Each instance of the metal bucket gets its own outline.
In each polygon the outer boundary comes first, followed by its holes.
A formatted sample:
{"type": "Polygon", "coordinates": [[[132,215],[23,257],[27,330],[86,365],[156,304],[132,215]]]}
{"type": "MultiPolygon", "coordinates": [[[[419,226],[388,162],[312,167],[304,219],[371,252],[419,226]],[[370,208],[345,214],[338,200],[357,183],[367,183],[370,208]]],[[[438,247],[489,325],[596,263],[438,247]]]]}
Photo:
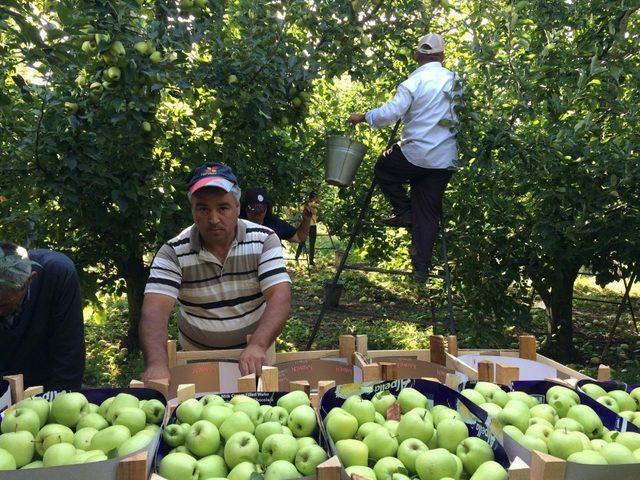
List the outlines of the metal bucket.
{"type": "Polygon", "coordinates": [[[368,148],[363,144],[350,138],[342,136],[332,136],[328,138],[326,159],[325,166],[325,179],[329,184],[342,187],[346,187],[352,183],[355,177],[358,168],[362,161],[368,148]]]}

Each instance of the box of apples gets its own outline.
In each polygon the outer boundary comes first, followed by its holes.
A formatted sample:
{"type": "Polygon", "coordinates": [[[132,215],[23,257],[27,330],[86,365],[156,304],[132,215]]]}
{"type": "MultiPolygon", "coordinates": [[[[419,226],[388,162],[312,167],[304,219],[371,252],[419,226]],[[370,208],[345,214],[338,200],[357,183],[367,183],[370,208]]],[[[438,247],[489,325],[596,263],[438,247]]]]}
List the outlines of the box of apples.
{"type": "Polygon", "coordinates": [[[282,480],[302,478],[315,478],[316,467],[327,460],[326,442],[308,395],[302,391],[286,392],[253,392],[242,394],[207,394],[185,400],[177,406],[163,432],[163,440],[156,457],[157,472],[163,479],[170,480],[226,479],[233,480],[282,480]]]}
{"type": "MultiPolygon", "coordinates": [[[[600,382],[596,382],[592,380],[582,380],[577,383],[578,389],[593,399],[615,412],[620,416],[635,426],[640,428],[640,385],[628,385],[622,382],[614,381],[600,382]]],[[[640,431],[640,430],[633,430],[633,427],[628,427],[633,431],[640,431]]]]}
{"type": "MultiPolygon", "coordinates": [[[[84,390],[69,392],[47,392],[41,395],[27,398],[10,407],[0,414],[0,468],[3,472],[0,476],[3,480],[87,480],[116,480],[118,465],[123,458],[146,450],[151,460],[159,443],[166,407],[166,400],[159,392],[149,389],[107,389],[84,390]]],[[[149,460],[149,471],[152,464],[149,460]]]]}
{"type": "MultiPolygon", "coordinates": [[[[531,463],[531,451],[535,450],[567,461],[565,480],[601,480],[615,474],[616,480],[628,480],[640,478],[640,445],[640,434],[627,428],[633,427],[615,413],[583,393],[549,381],[515,381],[511,392],[505,394],[498,386],[485,382],[479,382],[473,389],[484,398],[474,398],[475,403],[485,402],[483,408],[490,410],[491,428],[498,437],[502,434],[503,444],[510,458],[521,457],[526,463],[531,463]],[[487,403],[493,404],[489,409],[487,403]]],[[[469,399],[475,396],[463,392],[469,399]]]]}
{"type": "Polygon", "coordinates": [[[487,427],[487,413],[457,392],[437,382],[418,379],[402,379],[388,382],[341,385],[327,391],[320,401],[319,409],[331,451],[338,456],[347,474],[370,480],[436,480],[469,478],[475,480],[507,480],[508,459],[505,452],[487,427]]]}

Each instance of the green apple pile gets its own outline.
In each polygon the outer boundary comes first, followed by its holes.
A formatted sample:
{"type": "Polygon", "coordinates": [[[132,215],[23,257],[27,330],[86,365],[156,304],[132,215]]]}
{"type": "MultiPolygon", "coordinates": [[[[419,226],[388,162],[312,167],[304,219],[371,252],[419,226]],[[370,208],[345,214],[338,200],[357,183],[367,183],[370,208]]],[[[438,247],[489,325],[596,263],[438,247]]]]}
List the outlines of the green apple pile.
{"type": "Polygon", "coordinates": [[[614,390],[607,392],[599,385],[592,383],[585,383],[581,388],[585,394],[617,413],[628,421],[639,427],[640,427],[640,387],[636,388],[629,393],[623,390],[614,390]]]}
{"type": "Polygon", "coordinates": [[[265,480],[280,480],[295,479],[314,474],[318,465],[328,459],[325,450],[319,446],[313,437],[317,430],[316,414],[307,395],[301,391],[293,391],[281,397],[276,406],[262,405],[256,400],[244,395],[236,395],[228,402],[218,395],[210,394],[198,399],[188,399],[176,408],[176,422],[165,427],[162,437],[166,445],[174,448],[160,461],[159,474],[168,480],[199,480],[210,479],[249,480],[253,473],[262,473],[265,480]]]}
{"type": "Polygon", "coordinates": [[[378,392],[368,401],[357,395],[348,397],[342,406],[331,409],[324,420],[327,432],[335,444],[336,453],[349,475],[356,474],[369,480],[408,480],[416,477],[422,480],[437,480],[470,478],[474,480],[507,480],[507,471],[495,461],[492,449],[484,440],[469,435],[468,428],[457,411],[442,405],[437,405],[429,410],[427,397],[413,388],[406,388],[401,390],[397,397],[387,391],[378,392]],[[387,419],[388,412],[396,408],[398,403],[401,414],[399,420],[387,419]]]}
{"type": "MultiPolygon", "coordinates": [[[[588,464],[619,464],[640,463],[640,433],[609,431],[603,424],[597,413],[590,407],[581,403],[578,394],[569,388],[557,385],[547,389],[545,403],[540,403],[535,397],[519,391],[505,392],[498,386],[488,382],[478,382],[473,389],[462,390],[462,394],[484,409],[501,424],[503,431],[529,450],[537,450],[572,462],[588,464]]],[[[635,404],[632,398],[630,403],[635,404]]]]}
{"type": "Polygon", "coordinates": [[[121,393],[104,401],[101,405],[91,404],[81,392],[69,392],[57,396],[50,402],[41,397],[34,397],[23,400],[4,414],[0,427],[0,470],[9,470],[48,467],[94,462],[127,455],[146,447],[159,430],[165,414],[165,406],[158,400],[141,400],[127,393],[121,393]]]}

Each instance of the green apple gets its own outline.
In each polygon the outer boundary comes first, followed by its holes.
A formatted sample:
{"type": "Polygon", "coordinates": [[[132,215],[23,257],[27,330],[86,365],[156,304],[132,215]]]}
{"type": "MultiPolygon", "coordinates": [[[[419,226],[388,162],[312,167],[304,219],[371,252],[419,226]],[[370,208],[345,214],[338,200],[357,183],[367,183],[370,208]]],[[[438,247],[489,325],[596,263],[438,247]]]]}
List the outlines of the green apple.
{"type": "Polygon", "coordinates": [[[427,408],[428,400],[426,396],[421,393],[417,390],[412,388],[405,388],[400,391],[397,400],[400,405],[402,414],[407,413],[414,408],[427,408]]]}
{"type": "MultiPolygon", "coordinates": [[[[239,464],[245,462],[255,463],[257,460],[260,448],[257,440],[251,433],[244,431],[238,431],[231,436],[226,442],[224,449],[224,458],[228,467],[232,469],[239,464]]],[[[274,434],[278,436],[283,434],[274,434]]],[[[268,438],[264,440],[267,442],[268,438]]]]}
{"type": "Polygon", "coordinates": [[[494,461],[488,461],[479,466],[474,474],[470,480],[508,480],[508,474],[506,470],[498,463],[494,461]]]}
{"type": "Polygon", "coordinates": [[[628,393],[622,390],[614,390],[609,392],[608,391],[608,396],[612,397],[617,403],[619,405],[620,411],[634,411],[638,408],[636,402],[632,396],[628,393]]]}
{"type": "Polygon", "coordinates": [[[159,432],[161,432],[161,427],[155,424],[147,424],[144,429],[144,431],[150,431],[155,434],[159,432]]]}
{"type": "Polygon", "coordinates": [[[560,418],[566,417],[568,412],[570,408],[578,404],[574,400],[571,396],[562,394],[558,394],[550,399],[549,404],[555,408],[560,418]]]}
{"type": "Polygon", "coordinates": [[[358,400],[349,404],[347,409],[347,406],[342,406],[346,411],[351,414],[358,420],[358,424],[361,425],[365,423],[374,421],[376,412],[374,404],[369,400],[364,400],[360,397],[356,397],[358,400]]]}
{"type": "Polygon", "coordinates": [[[96,413],[88,413],[80,418],[75,428],[78,430],[89,427],[97,430],[101,430],[109,426],[109,424],[100,414],[96,413]]]}
{"type": "Polygon", "coordinates": [[[50,414],[53,422],[73,428],[76,426],[82,414],[84,409],[88,407],[88,401],[82,393],[76,392],[68,392],[55,397],[51,403],[51,409],[50,414]]]}
{"type": "Polygon", "coordinates": [[[287,425],[289,413],[285,408],[278,406],[273,407],[266,412],[263,417],[263,422],[269,422],[274,421],[278,422],[282,425],[287,425]]]}
{"type": "Polygon", "coordinates": [[[503,409],[499,406],[493,403],[492,403],[487,402],[480,405],[479,406],[487,412],[490,416],[494,417],[498,417],[498,416],[502,410],[503,409]]]}
{"type": "Polygon", "coordinates": [[[144,55],[148,53],[152,53],[149,50],[150,44],[147,42],[141,41],[134,43],[134,48],[139,54],[144,55]]]}
{"type": "Polygon", "coordinates": [[[458,446],[462,441],[469,437],[467,425],[462,421],[455,419],[448,419],[440,422],[437,427],[439,447],[444,448],[450,452],[455,453],[458,446]]]}
{"type": "Polygon", "coordinates": [[[215,394],[209,394],[202,396],[199,400],[203,405],[205,407],[211,405],[223,405],[226,403],[224,399],[220,396],[215,394]]]}
{"type": "Polygon", "coordinates": [[[378,429],[379,428],[383,428],[383,426],[378,424],[374,422],[368,422],[366,423],[361,425],[358,429],[355,435],[355,439],[361,440],[374,430],[378,429]]]}
{"type": "Polygon", "coordinates": [[[566,460],[572,453],[583,451],[584,447],[582,439],[574,432],[563,430],[555,430],[550,436],[547,443],[548,453],[552,455],[566,460]]]}
{"type": "Polygon", "coordinates": [[[501,387],[499,385],[489,382],[481,381],[477,381],[473,389],[473,390],[479,393],[486,399],[496,390],[501,390],[501,387]]]}
{"type": "Polygon", "coordinates": [[[118,67],[112,66],[106,70],[106,75],[108,79],[112,81],[116,81],[120,80],[121,75],[121,71],[118,67]]]}
{"type": "Polygon", "coordinates": [[[145,133],[151,132],[151,125],[149,122],[145,121],[144,120],[141,124],[141,128],[145,133]]]}
{"type": "Polygon", "coordinates": [[[373,468],[375,474],[378,480],[391,480],[394,473],[402,473],[406,472],[405,465],[398,459],[394,457],[384,457],[376,462],[373,468]]]}
{"type": "Polygon", "coordinates": [[[108,456],[109,456],[125,441],[131,437],[129,429],[122,425],[113,425],[97,432],[91,439],[91,450],[100,450],[108,456]]]}
{"type": "Polygon", "coordinates": [[[524,434],[524,433],[516,427],[512,425],[507,425],[503,427],[503,433],[508,434],[513,440],[518,441],[524,434]]]}
{"type": "Polygon", "coordinates": [[[85,450],[85,451],[90,449],[91,441],[92,437],[99,431],[92,427],[85,427],[77,430],[74,435],[73,444],[77,449],[85,450]]]}
{"type": "Polygon", "coordinates": [[[543,453],[548,453],[547,443],[542,439],[536,436],[525,434],[517,441],[522,445],[529,450],[535,450],[539,451],[543,453]]]}
{"type": "Polygon", "coordinates": [[[260,405],[248,402],[242,402],[233,406],[233,411],[236,412],[241,411],[247,414],[251,420],[254,424],[254,426],[260,423],[260,416],[261,418],[260,409],[260,405]]]}
{"type": "Polygon", "coordinates": [[[146,430],[142,430],[124,442],[119,446],[117,450],[118,456],[125,456],[138,451],[144,448],[146,448],[153,439],[155,435],[153,432],[146,430]]]}
{"type": "Polygon", "coordinates": [[[115,425],[123,425],[127,427],[132,435],[134,435],[140,431],[143,430],[146,424],[146,414],[139,408],[125,407],[120,409],[115,413],[112,424],[115,425]]]}
{"type": "Polygon", "coordinates": [[[453,419],[462,420],[462,418],[458,412],[448,407],[442,405],[438,405],[431,410],[434,426],[437,427],[440,422],[446,419],[453,419]]]}
{"type": "Polygon", "coordinates": [[[618,404],[613,398],[608,395],[604,395],[604,396],[599,397],[595,400],[598,402],[617,413],[621,412],[620,411],[620,408],[618,404]]]}
{"type": "Polygon", "coordinates": [[[277,402],[277,406],[284,408],[290,414],[293,410],[293,409],[301,405],[311,406],[311,403],[308,396],[304,391],[297,390],[288,393],[280,398],[277,402]]]}
{"type": "Polygon", "coordinates": [[[397,436],[397,432],[399,425],[400,422],[396,420],[388,420],[384,423],[383,427],[387,429],[392,435],[393,436],[397,436]]]}
{"type": "Polygon", "coordinates": [[[103,417],[106,418],[107,413],[110,406],[114,401],[116,397],[110,397],[103,401],[100,405],[97,413],[103,417]]]}
{"type": "Polygon", "coordinates": [[[401,417],[397,431],[398,441],[401,442],[410,438],[415,438],[422,441],[426,444],[432,437],[434,429],[430,414],[426,414],[420,415],[415,409],[401,417]]]}
{"type": "Polygon", "coordinates": [[[577,452],[570,455],[567,459],[568,462],[571,462],[584,464],[607,465],[608,463],[602,455],[596,452],[590,450],[586,451],[577,452]]]}
{"type": "Polygon", "coordinates": [[[0,471],[16,470],[17,466],[16,467],[16,462],[12,454],[5,450],[0,447],[0,471]]]}
{"type": "Polygon", "coordinates": [[[354,466],[346,468],[346,472],[350,479],[353,474],[354,474],[364,478],[368,480],[377,480],[377,477],[375,473],[371,468],[364,466],[354,466]]]}
{"type": "Polygon", "coordinates": [[[14,458],[18,469],[32,461],[35,451],[35,440],[33,435],[28,431],[19,431],[6,433],[0,435],[0,448],[10,453],[14,458]]]}
{"type": "Polygon", "coordinates": [[[110,48],[110,52],[118,56],[123,56],[127,53],[121,41],[114,41],[110,48]]]}
{"type": "Polygon", "coordinates": [[[509,400],[519,400],[525,403],[530,408],[540,403],[536,398],[524,392],[518,391],[512,391],[507,393],[509,400]]]}
{"type": "Polygon", "coordinates": [[[546,443],[551,435],[555,430],[551,427],[546,425],[538,424],[530,426],[525,432],[525,435],[534,437],[538,438],[546,443]]]}
{"type": "Polygon", "coordinates": [[[266,422],[256,426],[254,435],[256,438],[261,447],[266,438],[271,435],[277,433],[281,434],[283,431],[281,423],[270,421],[272,422],[266,422]]]}
{"type": "Polygon", "coordinates": [[[155,51],[149,56],[149,60],[153,63],[160,63],[163,59],[161,52],[155,51]]]}
{"type": "Polygon", "coordinates": [[[227,477],[229,471],[222,457],[217,455],[210,455],[202,458],[197,461],[197,468],[199,472],[199,479],[209,479],[218,477],[222,478],[227,477]]]}
{"type": "Polygon", "coordinates": [[[464,389],[459,393],[463,396],[467,398],[479,406],[487,402],[483,395],[476,390],[472,389],[464,389]]]}
{"type": "Polygon", "coordinates": [[[347,467],[355,465],[368,466],[369,450],[365,442],[353,439],[343,439],[335,443],[336,453],[340,460],[343,466],[347,467]]]}
{"type": "Polygon", "coordinates": [[[368,448],[369,452],[369,456],[372,460],[377,461],[384,457],[395,456],[398,448],[398,443],[397,438],[390,433],[387,429],[376,429],[364,438],[363,442],[368,448]]]}
{"type": "Polygon", "coordinates": [[[376,411],[374,422],[380,425],[383,425],[386,421],[386,417],[377,412],[376,411]]]}
{"type": "Polygon", "coordinates": [[[98,413],[99,407],[99,406],[95,404],[90,402],[85,409],[86,413],[98,413]]]}
{"type": "Polygon", "coordinates": [[[426,444],[417,439],[407,439],[400,444],[397,451],[397,457],[402,463],[410,474],[416,474],[415,464],[417,457],[423,453],[429,450],[426,444]]]}
{"type": "Polygon", "coordinates": [[[555,385],[548,389],[546,393],[546,397],[547,403],[552,404],[550,400],[559,396],[567,396],[573,399],[575,405],[580,403],[579,395],[573,390],[563,386],[555,385]]]}
{"type": "Polygon", "coordinates": [[[293,436],[293,434],[290,429],[286,426],[282,426],[282,433],[291,436],[293,436]]]}
{"type": "Polygon", "coordinates": [[[186,446],[184,445],[180,445],[176,447],[169,451],[169,453],[184,453],[189,455],[193,457],[193,456],[186,446]]]}
{"type": "Polygon", "coordinates": [[[168,480],[198,480],[199,476],[199,472],[196,459],[184,453],[171,453],[162,458],[158,472],[160,476],[161,476],[168,480]]]}
{"type": "Polygon", "coordinates": [[[343,439],[353,438],[358,430],[358,422],[356,418],[342,409],[338,410],[334,409],[326,418],[326,428],[327,432],[333,441],[336,442],[343,439]],[[331,413],[335,411],[332,415],[331,413]]]}
{"type": "Polygon", "coordinates": [[[323,448],[317,445],[308,445],[301,448],[299,448],[296,454],[294,464],[298,471],[304,476],[310,476],[315,474],[317,466],[327,460],[327,454],[323,448]]]}
{"type": "Polygon", "coordinates": [[[264,459],[267,466],[277,460],[285,460],[291,463],[293,463],[298,450],[298,443],[294,437],[283,434],[275,433],[266,438],[262,444],[261,451],[264,455],[264,459]]]}
{"type": "Polygon", "coordinates": [[[40,456],[44,455],[45,451],[51,446],[58,443],[67,443],[72,444],[74,439],[74,433],[70,428],[59,424],[47,424],[39,431],[35,438],[35,447],[37,452],[40,456]]]}
{"type": "Polygon", "coordinates": [[[317,427],[316,412],[312,407],[305,405],[301,405],[296,407],[290,412],[287,426],[293,433],[294,437],[298,438],[312,435],[317,427]]]}
{"type": "Polygon", "coordinates": [[[532,418],[538,417],[546,420],[553,426],[558,419],[558,415],[555,409],[551,405],[545,404],[540,404],[530,408],[530,414],[532,418]]]}
{"type": "MultiPolygon", "coordinates": [[[[298,444],[298,449],[311,445],[317,445],[317,444],[316,440],[312,437],[304,437],[300,438],[296,438],[296,440],[298,444]]],[[[280,432],[275,432],[278,433],[280,432]]]]}
{"type": "Polygon", "coordinates": [[[602,447],[608,443],[610,443],[602,439],[594,439],[590,441],[590,449],[595,451],[599,451],[602,447]]]}
{"type": "Polygon", "coordinates": [[[202,457],[214,454],[220,446],[220,435],[217,427],[213,424],[205,420],[198,420],[189,429],[185,438],[185,445],[191,453],[198,457],[202,457]]]}
{"type": "Polygon", "coordinates": [[[487,402],[493,403],[503,408],[510,399],[506,392],[500,388],[497,388],[488,393],[489,394],[485,397],[487,402]]]}
{"type": "Polygon", "coordinates": [[[145,414],[146,418],[146,423],[154,424],[158,425],[162,424],[165,414],[165,406],[160,400],[152,399],[147,401],[144,405],[140,407],[145,414]]]}
{"type": "Polygon", "coordinates": [[[632,432],[622,432],[615,438],[615,442],[624,445],[632,451],[640,449],[640,433],[632,432]]]}
{"type": "Polygon", "coordinates": [[[163,439],[166,444],[171,447],[178,447],[176,446],[184,445],[186,436],[188,429],[184,429],[181,425],[177,424],[171,424],[166,427],[163,432],[163,439]]]}
{"type": "Polygon", "coordinates": [[[38,416],[40,420],[40,428],[42,428],[47,422],[49,415],[50,409],[50,405],[48,401],[44,398],[40,397],[30,397],[19,402],[16,406],[18,408],[24,408],[33,410],[38,416]]]}
{"type": "Polygon", "coordinates": [[[575,420],[583,426],[584,432],[590,439],[599,438],[602,436],[603,430],[603,425],[601,419],[593,409],[586,405],[574,405],[568,410],[567,417],[575,420]]]}
{"type": "Polygon", "coordinates": [[[235,412],[225,420],[223,422],[219,429],[220,434],[227,442],[233,434],[240,432],[245,432],[253,434],[255,430],[255,427],[249,416],[243,412],[235,412]]]}
{"type": "Polygon", "coordinates": [[[575,431],[584,433],[584,427],[578,421],[571,418],[560,418],[554,426],[554,430],[560,430],[575,431]]]}
{"type": "Polygon", "coordinates": [[[373,396],[371,400],[377,413],[381,415],[386,418],[388,408],[394,403],[396,402],[396,397],[392,393],[387,390],[382,391],[378,392],[373,396]]]}
{"type": "Polygon", "coordinates": [[[531,418],[529,407],[523,402],[519,400],[509,400],[500,414],[498,420],[504,425],[512,425],[524,432],[528,427],[530,418],[531,418]]]}
{"type": "Polygon", "coordinates": [[[635,409],[636,411],[640,411],[640,387],[636,387],[636,388],[632,390],[629,394],[634,400],[636,404],[636,408],[635,409]]]}
{"type": "Polygon", "coordinates": [[[228,474],[228,480],[249,480],[253,472],[260,473],[260,468],[255,463],[249,462],[242,462],[234,467],[228,474]]]}
{"type": "MultiPolygon", "coordinates": [[[[39,468],[43,468],[44,466],[44,462],[43,464],[42,460],[36,460],[22,467],[22,470],[27,469],[39,468]]],[[[2,468],[0,465],[0,470],[2,470],[2,468]]]]}
{"type": "Polygon", "coordinates": [[[83,42],[81,46],[81,50],[86,53],[94,53],[96,50],[96,46],[94,42],[92,41],[88,41],[88,40],[83,42]]]}
{"type": "Polygon", "coordinates": [[[247,402],[255,404],[256,406],[260,406],[260,403],[255,399],[250,397],[250,396],[242,394],[241,394],[233,396],[229,402],[230,406],[234,406],[240,403],[247,402]]]}
{"type": "Polygon", "coordinates": [[[444,477],[459,478],[458,471],[458,466],[454,455],[444,448],[437,448],[423,453],[416,458],[416,470],[421,480],[439,480],[444,477]]]}
{"type": "Polygon", "coordinates": [[[300,474],[294,465],[290,462],[283,460],[277,460],[271,464],[266,468],[264,476],[264,480],[282,480],[295,479],[300,478],[300,474]]]}
{"type": "Polygon", "coordinates": [[[607,396],[607,392],[600,386],[594,383],[586,383],[580,387],[583,392],[587,395],[593,399],[596,399],[603,396],[607,396]]]}
{"type": "Polygon", "coordinates": [[[6,412],[0,424],[0,432],[5,433],[21,431],[28,431],[35,437],[40,429],[40,418],[34,410],[20,407],[6,412]]]}
{"type": "Polygon", "coordinates": [[[232,74],[233,75],[229,75],[227,80],[229,84],[234,84],[238,82],[238,80],[237,76],[232,74]]]}
{"type": "Polygon", "coordinates": [[[50,467],[75,464],[76,449],[72,444],[66,443],[59,443],[54,445],[53,445],[47,449],[43,456],[43,463],[45,467],[50,467]]]}
{"type": "MultiPolygon", "coordinates": [[[[119,393],[108,406],[106,412],[104,416],[108,422],[113,423],[116,414],[120,409],[125,408],[139,408],[139,402],[138,398],[130,394],[126,393],[119,393]]],[[[100,407],[102,410],[104,403],[100,407]]],[[[102,414],[99,409],[98,413],[102,414]]]]}
{"type": "Polygon", "coordinates": [[[462,462],[464,469],[468,474],[473,475],[479,466],[483,463],[489,461],[494,460],[494,456],[493,451],[487,442],[480,438],[476,437],[468,437],[459,444],[456,450],[456,455],[462,462]]]}
{"type": "Polygon", "coordinates": [[[226,419],[231,416],[234,412],[233,410],[222,405],[211,404],[204,407],[201,414],[201,419],[209,421],[215,425],[219,428],[226,419]]]}
{"type": "Polygon", "coordinates": [[[176,410],[176,415],[180,423],[187,423],[192,424],[200,420],[203,408],[203,405],[199,401],[194,398],[190,398],[179,405],[176,410]]]}
{"type": "Polygon", "coordinates": [[[604,446],[603,446],[599,453],[604,457],[608,464],[612,465],[617,464],[622,464],[637,463],[637,460],[629,448],[619,443],[610,443],[604,446]]]}

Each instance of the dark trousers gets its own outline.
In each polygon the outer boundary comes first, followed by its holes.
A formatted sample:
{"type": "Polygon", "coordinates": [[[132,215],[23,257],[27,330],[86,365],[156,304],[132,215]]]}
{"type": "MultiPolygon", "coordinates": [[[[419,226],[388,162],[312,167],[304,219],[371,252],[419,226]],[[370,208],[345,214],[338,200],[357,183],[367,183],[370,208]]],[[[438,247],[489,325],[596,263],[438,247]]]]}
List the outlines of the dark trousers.
{"type": "MultiPolygon", "coordinates": [[[[309,253],[308,251],[309,259],[309,263],[313,265],[314,263],[315,246],[317,234],[317,225],[312,225],[309,229],[308,239],[309,241],[309,253]]],[[[306,241],[299,243],[295,256],[296,260],[298,259],[305,247],[306,241]]]]}
{"type": "Polygon", "coordinates": [[[390,201],[395,215],[401,215],[411,210],[412,229],[412,260],[415,271],[428,271],[432,258],[432,252],[439,228],[439,223],[442,211],[442,201],[446,187],[451,177],[453,172],[447,169],[431,169],[419,167],[409,162],[401,151],[400,146],[396,144],[390,149],[381,154],[375,166],[375,179],[386,198],[390,201]],[[410,186],[410,195],[408,195],[404,186],[407,182],[410,186]]]}

